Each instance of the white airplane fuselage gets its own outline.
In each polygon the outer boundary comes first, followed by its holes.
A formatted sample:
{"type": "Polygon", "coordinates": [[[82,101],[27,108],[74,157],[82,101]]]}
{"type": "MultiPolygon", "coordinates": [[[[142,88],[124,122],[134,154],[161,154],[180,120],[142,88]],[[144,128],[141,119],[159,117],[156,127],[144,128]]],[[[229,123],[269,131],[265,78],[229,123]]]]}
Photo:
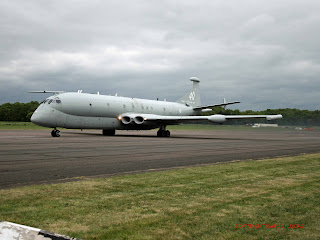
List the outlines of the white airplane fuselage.
{"type": "Polygon", "coordinates": [[[139,121],[135,121],[140,114],[152,114],[168,116],[189,116],[198,114],[201,111],[196,111],[191,107],[181,103],[161,101],[122,97],[82,93],[64,93],[52,96],[39,106],[32,116],[31,121],[41,126],[54,128],[59,127],[74,129],[104,129],[133,130],[153,129],[157,128],[161,125],[156,122],[141,123],[143,117],[139,118],[139,121]],[[123,116],[128,116],[133,119],[127,119],[126,125],[121,121],[123,116]]]}
{"type": "Polygon", "coordinates": [[[116,130],[146,130],[158,128],[157,136],[162,137],[170,137],[170,131],[165,129],[167,125],[173,125],[193,121],[207,121],[221,124],[228,120],[256,118],[264,118],[268,120],[282,119],[282,115],[224,115],[218,114],[207,116],[198,116],[204,112],[211,111],[212,107],[225,106],[240,102],[226,102],[219,104],[205,106],[201,106],[199,87],[199,79],[194,77],[189,79],[193,82],[193,89],[176,102],[159,101],[124,97],[100,95],[101,94],[89,94],[80,92],[76,93],[72,92],[67,93],[56,91],[33,91],[39,93],[54,93],[56,94],[46,99],[37,109],[31,117],[31,121],[38,125],[46,127],[54,128],[50,134],[54,137],[59,137],[61,132],[55,128],[59,127],[71,129],[102,129],[103,135],[114,135],[116,130]]]}

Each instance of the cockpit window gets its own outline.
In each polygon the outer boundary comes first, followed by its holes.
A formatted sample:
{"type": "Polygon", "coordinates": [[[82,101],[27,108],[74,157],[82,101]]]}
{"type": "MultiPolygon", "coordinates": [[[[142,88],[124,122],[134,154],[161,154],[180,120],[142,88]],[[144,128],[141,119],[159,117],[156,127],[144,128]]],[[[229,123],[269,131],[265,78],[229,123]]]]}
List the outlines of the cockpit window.
{"type": "Polygon", "coordinates": [[[56,99],[47,99],[42,102],[43,104],[47,104],[45,103],[49,104],[54,103],[61,104],[61,100],[58,98],[54,98],[56,99]]]}

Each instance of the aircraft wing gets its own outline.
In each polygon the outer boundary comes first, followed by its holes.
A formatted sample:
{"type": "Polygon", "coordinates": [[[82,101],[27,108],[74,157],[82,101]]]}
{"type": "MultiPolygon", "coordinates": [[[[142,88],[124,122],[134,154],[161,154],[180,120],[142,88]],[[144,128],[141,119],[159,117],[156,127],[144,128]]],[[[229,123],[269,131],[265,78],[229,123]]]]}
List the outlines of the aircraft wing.
{"type": "Polygon", "coordinates": [[[227,120],[245,119],[260,118],[264,118],[268,120],[274,120],[281,119],[282,115],[281,114],[275,115],[222,115],[218,114],[207,116],[170,116],[152,115],[148,115],[148,117],[146,113],[146,117],[145,115],[144,118],[146,121],[180,121],[182,122],[187,121],[204,120],[208,120],[212,122],[224,122],[227,120]]]}
{"type": "Polygon", "coordinates": [[[208,120],[208,116],[170,116],[152,115],[146,115],[148,116],[143,116],[146,122],[147,121],[154,121],[171,124],[178,124],[183,122],[194,121],[204,121],[208,120]]]}
{"type": "MultiPolygon", "coordinates": [[[[265,118],[267,120],[273,120],[282,119],[282,115],[280,114],[276,114],[278,115],[225,115],[225,118],[228,119],[232,120],[233,119],[244,119],[261,118],[265,118]]],[[[213,114],[212,116],[214,116],[213,114]]]]}
{"type": "Polygon", "coordinates": [[[209,109],[221,106],[225,106],[234,104],[241,103],[238,101],[234,101],[236,102],[226,102],[224,103],[211,105],[205,106],[194,107],[193,109],[196,110],[209,109]]]}
{"type": "Polygon", "coordinates": [[[224,115],[218,114],[207,116],[166,116],[151,114],[143,114],[130,113],[126,114],[122,114],[119,118],[124,124],[128,124],[134,122],[138,124],[142,124],[145,122],[156,122],[163,123],[168,125],[173,124],[177,124],[190,121],[209,121],[215,123],[223,123],[229,120],[241,119],[264,118],[267,120],[275,120],[283,118],[281,114],[275,115],[224,115]]]}

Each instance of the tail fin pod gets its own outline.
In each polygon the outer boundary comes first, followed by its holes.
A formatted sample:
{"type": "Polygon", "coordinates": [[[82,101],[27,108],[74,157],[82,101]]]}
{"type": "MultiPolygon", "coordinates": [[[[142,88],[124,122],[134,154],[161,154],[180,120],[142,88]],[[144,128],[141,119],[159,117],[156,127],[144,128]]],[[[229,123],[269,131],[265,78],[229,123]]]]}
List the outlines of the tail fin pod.
{"type": "Polygon", "coordinates": [[[191,77],[190,80],[191,81],[193,82],[193,87],[192,91],[181,98],[176,102],[181,103],[182,103],[192,107],[197,107],[201,106],[200,92],[199,85],[200,81],[199,79],[195,77],[191,77]]]}

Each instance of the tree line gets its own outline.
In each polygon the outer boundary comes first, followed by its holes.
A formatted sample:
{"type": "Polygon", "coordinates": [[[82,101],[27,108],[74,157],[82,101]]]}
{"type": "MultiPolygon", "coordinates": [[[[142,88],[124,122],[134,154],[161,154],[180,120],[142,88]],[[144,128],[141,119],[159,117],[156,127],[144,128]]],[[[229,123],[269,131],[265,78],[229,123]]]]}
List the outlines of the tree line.
{"type": "Polygon", "coordinates": [[[35,101],[32,101],[28,103],[21,103],[17,102],[12,104],[13,103],[7,103],[0,105],[0,121],[10,121],[25,122],[29,122],[31,117],[33,113],[39,105],[39,102],[35,101]]]}
{"type": "MultiPolygon", "coordinates": [[[[211,111],[203,114],[206,115],[220,114],[227,115],[260,115],[283,114],[283,119],[274,121],[280,125],[288,125],[311,126],[320,126],[320,110],[313,111],[287,108],[285,109],[269,109],[262,111],[255,111],[249,110],[243,111],[237,110],[225,109],[222,107],[217,107],[211,111]]],[[[36,101],[32,101],[28,103],[7,103],[0,105],[0,121],[11,121],[26,122],[30,121],[30,119],[33,113],[40,104],[36,101]]],[[[226,123],[228,124],[242,124],[260,122],[265,120],[250,119],[245,120],[235,120],[226,123]]]]}
{"type": "Polygon", "coordinates": [[[303,126],[320,126],[320,111],[318,110],[313,111],[307,110],[302,110],[294,108],[276,109],[269,109],[261,111],[255,111],[249,110],[243,111],[237,110],[225,109],[222,107],[218,107],[209,112],[205,113],[205,115],[219,114],[228,115],[269,115],[282,114],[283,118],[280,120],[271,121],[254,119],[238,120],[234,120],[226,123],[229,124],[237,125],[241,124],[261,122],[276,123],[280,125],[303,126]]]}

